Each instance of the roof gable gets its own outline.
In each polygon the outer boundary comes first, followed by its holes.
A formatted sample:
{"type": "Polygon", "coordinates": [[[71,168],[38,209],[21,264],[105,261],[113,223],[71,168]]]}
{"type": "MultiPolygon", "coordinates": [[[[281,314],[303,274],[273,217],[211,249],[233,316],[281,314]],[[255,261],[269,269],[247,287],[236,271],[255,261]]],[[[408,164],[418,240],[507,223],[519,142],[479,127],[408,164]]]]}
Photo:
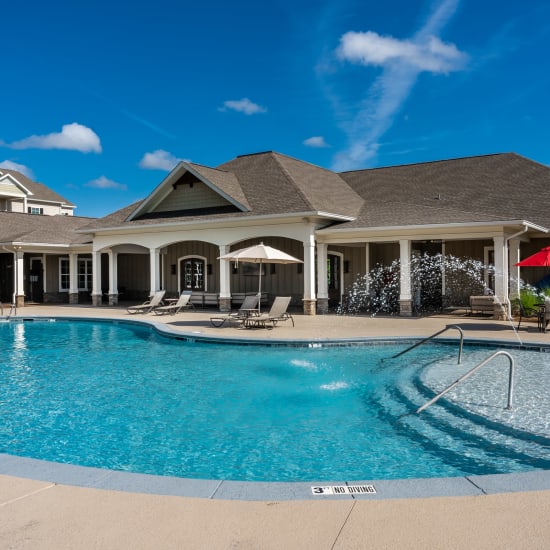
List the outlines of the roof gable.
{"type": "Polygon", "coordinates": [[[180,162],[151,194],[128,216],[127,220],[129,221],[141,218],[162,217],[175,213],[182,216],[186,213],[230,211],[249,211],[249,205],[237,179],[233,174],[190,163],[180,162]]]}

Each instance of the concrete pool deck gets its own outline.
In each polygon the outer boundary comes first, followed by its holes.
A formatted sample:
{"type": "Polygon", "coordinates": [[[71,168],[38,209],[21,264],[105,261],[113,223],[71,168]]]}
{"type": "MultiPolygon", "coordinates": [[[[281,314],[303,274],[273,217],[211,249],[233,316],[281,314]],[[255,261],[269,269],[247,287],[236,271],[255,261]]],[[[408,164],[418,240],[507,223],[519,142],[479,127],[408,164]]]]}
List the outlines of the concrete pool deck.
{"type": "MultiPolygon", "coordinates": [[[[56,477],[49,472],[50,463],[21,459],[16,467],[9,466],[11,457],[4,455],[0,457],[0,548],[176,548],[241,549],[460,548],[547,548],[550,544],[550,484],[548,472],[501,476],[488,476],[442,480],[403,480],[399,482],[375,482],[377,495],[325,497],[321,501],[296,495],[297,500],[287,500],[288,495],[271,495],[263,500],[230,500],[184,496],[147,482],[142,476],[129,489],[119,482],[119,490],[104,489],[71,479],[71,467],[56,477]]],[[[73,306],[28,306],[18,311],[18,317],[72,317],[144,319],[167,324],[170,330],[198,336],[277,340],[296,339],[311,340],[375,337],[425,337],[451,324],[460,326],[466,339],[483,339],[550,344],[550,335],[526,329],[536,325],[531,322],[523,323],[518,335],[510,323],[465,316],[445,315],[411,319],[296,315],[296,328],[286,321],[273,330],[243,330],[233,327],[214,328],[208,323],[213,311],[186,312],[175,316],[129,316],[124,308],[73,306]]],[[[110,472],[95,470],[96,475],[108,477],[110,472]]],[[[445,337],[456,338],[456,331],[449,331],[445,337]]],[[[305,489],[311,493],[310,483],[305,489]]]]}

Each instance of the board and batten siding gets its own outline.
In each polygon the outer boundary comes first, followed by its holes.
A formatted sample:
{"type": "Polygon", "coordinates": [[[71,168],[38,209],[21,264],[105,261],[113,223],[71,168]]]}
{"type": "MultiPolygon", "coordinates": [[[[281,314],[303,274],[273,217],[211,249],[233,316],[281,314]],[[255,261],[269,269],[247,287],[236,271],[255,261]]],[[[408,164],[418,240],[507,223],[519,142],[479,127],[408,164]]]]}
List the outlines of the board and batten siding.
{"type": "Polygon", "coordinates": [[[189,184],[182,185],[178,185],[170,193],[155,209],[156,212],[164,212],[199,209],[214,207],[225,206],[230,203],[217,193],[201,182],[194,182],[192,188],[189,184]]]}

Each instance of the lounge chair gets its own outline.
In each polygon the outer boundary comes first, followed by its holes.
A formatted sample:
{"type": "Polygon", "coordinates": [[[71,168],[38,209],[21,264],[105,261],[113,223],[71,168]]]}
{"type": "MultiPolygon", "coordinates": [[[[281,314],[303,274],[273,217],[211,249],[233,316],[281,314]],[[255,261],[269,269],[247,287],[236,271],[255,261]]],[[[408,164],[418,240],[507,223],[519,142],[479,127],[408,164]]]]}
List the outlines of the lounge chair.
{"type": "Polygon", "coordinates": [[[292,325],[294,328],[294,320],[291,314],[287,310],[290,304],[291,297],[276,297],[271,307],[269,312],[256,316],[252,316],[245,319],[243,323],[246,328],[274,328],[279,321],[284,321],[289,319],[292,321],[292,325]]]}
{"type": "Polygon", "coordinates": [[[235,321],[240,323],[245,321],[248,317],[253,316],[255,311],[257,312],[259,299],[259,297],[256,293],[255,295],[246,295],[239,309],[226,315],[215,317],[211,317],[210,320],[211,324],[215,327],[220,327],[227,321],[235,321]]]}
{"type": "Polygon", "coordinates": [[[162,299],[164,298],[165,290],[156,291],[152,297],[148,300],[141,304],[133,306],[128,306],[127,310],[129,314],[134,314],[141,313],[143,314],[151,312],[154,309],[162,305],[163,305],[162,299]]]}
{"type": "Polygon", "coordinates": [[[181,311],[186,308],[190,308],[194,310],[195,306],[190,301],[192,293],[191,291],[183,291],[177,300],[172,303],[154,308],[153,312],[158,315],[162,315],[169,314],[173,315],[181,311]]]}

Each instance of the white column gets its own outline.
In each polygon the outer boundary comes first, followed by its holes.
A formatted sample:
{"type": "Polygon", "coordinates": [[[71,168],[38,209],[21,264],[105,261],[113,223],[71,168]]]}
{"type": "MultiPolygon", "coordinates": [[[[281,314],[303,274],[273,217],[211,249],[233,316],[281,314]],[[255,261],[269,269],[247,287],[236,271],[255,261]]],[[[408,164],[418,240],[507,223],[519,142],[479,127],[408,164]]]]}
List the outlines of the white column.
{"type": "Polygon", "coordinates": [[[511,239],[509,242],[509,259],[510,297],[515,298],[519,298],[521,286],[520,267],[514,265],[520,261],[520,239],[511,239]]]}
{"type": "Polygon", "coordinates": [[[328,245],[325,243],[317,243],[317,299],[328,299],[328,282],[327,263],[328,253],[327,255],[328,245]]]}
{"type": "Polygon", "coordinates": [[[109,263],[109,285],[108,294],[111,296],[118,294],[118,281],[117,262],[118,254],[111,250],[108,251],[109,263]]]}
{"type": "MultiPolygon", "coordinates": [[[[506,239],[502,236],[496,236],[493,238],[494,244],[495,278],[495,301],[504,309],[503,313],[508,316],[509,312],[508,275],[508,252],[506,239]]],[[[495,314],[499,317],[499,312],[495,310],[495,314]]]]}
{"type": "Polygon", "coordinates": [[[101,272],[101,251],[92,251],[92,301],[93,305],[98,306],[102,304],[101,272]]]}
{"type": "Polygon", "coordinates": [[[400,250],[400,296],[399,300],[400,306],[400,316],[412,316],[412,304],[411,281],[410,267],[411,257],[411,240],[399,240],[400,250]]]}
{"type": "Polygon", "coordinates": [[[308,240],[303,242],[304,250],[304,294],[303,296],[304,300],[315,300],[315,245],[314,236],[310,235],[308,240]]]}
{"type": "MultiPolygon", "coordinates": [[[[231,298],[230,278],[230,274],[231,262],[224,260],[220,259],[219,262],[220,284],[220,299],[226,299],[231,298]]],[[[222,256],[228,253],[230,248],[229,245],[219,245],[219,256],[222,256]]]]}
{"type": "MultiPolygon", "coordinates": [[[[365,275],[369,276],[368,275],[370,271],[370,243],[365,243],[365,275]]],[[[366,289],[365,289],[368,293],[370,284],[369,283],[369,278],[367,277],[365,278],[366,284],[366,289]]]]}
{"type": "Polygon", "coordinates": [[[160,250],[157,248],[150,248],[150,295],[153,295],[156,291],[160,290],[160,264],[159,260],[160,256],[160,250]]]}
{"type": "Polygon", "coordinates": [[[70,253],[69,256],[69,294],[78,294],[78,254],[70,253]]]}
{"type": "Polygon", "coordinates": [[[46,293],[47,291],[47,263],[46,258],[47,260],[47,255],[43,253],[42,258],[43,279],[43,292],[46,293]]]}
{"type": "Polygon", "coordinates": [[[21,248],[17,248],[14,254],[15,271],[14,292],[14,303],[19,307],[24,305],[24,299],[25,295],[24,290],[24,253],[21,248]]]}

